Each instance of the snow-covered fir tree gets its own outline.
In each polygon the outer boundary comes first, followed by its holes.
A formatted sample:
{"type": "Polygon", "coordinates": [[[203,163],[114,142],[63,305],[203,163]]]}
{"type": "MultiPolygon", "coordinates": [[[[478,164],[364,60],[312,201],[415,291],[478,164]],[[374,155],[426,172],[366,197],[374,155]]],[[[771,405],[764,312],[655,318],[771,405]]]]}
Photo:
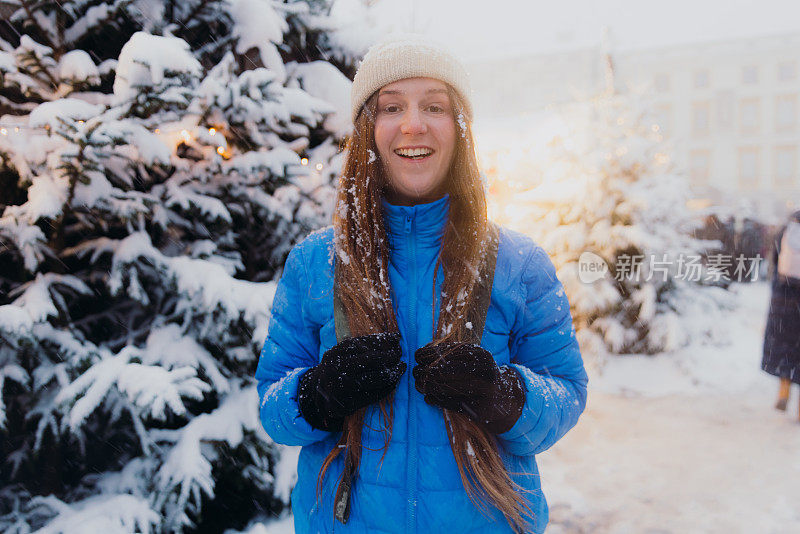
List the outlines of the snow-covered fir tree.
{"type": "Polygon", "coordinates": [[[685,178],[671,163],[669,143],[662,138],[646,94],[633,92],[624,95],[610,91],[564,105],[556,113],[537,116],[548,125],[546,135],[541,132],[507,150],[490,152],[484,157],[489,174],[491,212],[497,220],[530,236],[550,254],[569,297],[579,342],[586,353],[599,356],[601,365],[606,354],[654,353],[676,349],[699,337],[723,343],[722,324],[714,324],[719,306],[730,306],[730,296],[718,287],[709,287],[716,275],[700,262],[700,254],[710,243],[691,237],[700,218],[686,207],[690,192],[685,178]],[[592,263],[608,269],[603,277],[593,281],[586,267],[592,263]]]}
{"type": "Polygon", "coordinates": [[[279,515],[286,509],[293,480],[293,457],[262,432],[253,375],[267,328],[276,277],[291,246],[309,232],[330,222],[341,138],[348,133],[347,100],[354,57],[333,39],[325,1],[206,0],[138,2],[93,0],[64,3],[22,3],[9,21],[12,32],[0,33],[0,462],[0,531],[25,533],[47,526],[47,532],[219,531],[247,526],[253,518],[279,515]]]}

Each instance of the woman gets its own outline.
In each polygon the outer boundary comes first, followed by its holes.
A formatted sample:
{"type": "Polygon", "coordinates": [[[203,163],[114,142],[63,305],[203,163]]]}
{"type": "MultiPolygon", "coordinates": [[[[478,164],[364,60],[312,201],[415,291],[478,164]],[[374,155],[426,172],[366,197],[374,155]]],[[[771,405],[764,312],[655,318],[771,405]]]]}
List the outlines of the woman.
{"type": "Polygon", "coordinates": [[[486,533],[543,532],[549,517],[534,455],[549,448],[575,425],[585,406],[588,380],[575,337],[567,299],[547,254],[527,236],[490,224],[471,131],[472,111],[467,73],[458,60],[441,45],[416,35],[399,35],[369,49],[357,71],[351,93],[354,129],[339,185],[333,226],[312,234],[291,250],[275,295],[269,332],[256,371],[263,427],[275,442],[302,446],[292,502],[296,532],[486,533]],[[349,331],[351,337],[337,341],[337,333],[349,331]]]}
{"type": "Polygon", "coordinates": [[[800,210],[792,214],[788,223],[778,233],[774,240],[772,263],[772,294],[766,328],[761,366],[762,370],[779,378],[779,393],[775,408],[782,411],[786,410],[792,381],[800,385],[800,307],[800,210]]]}

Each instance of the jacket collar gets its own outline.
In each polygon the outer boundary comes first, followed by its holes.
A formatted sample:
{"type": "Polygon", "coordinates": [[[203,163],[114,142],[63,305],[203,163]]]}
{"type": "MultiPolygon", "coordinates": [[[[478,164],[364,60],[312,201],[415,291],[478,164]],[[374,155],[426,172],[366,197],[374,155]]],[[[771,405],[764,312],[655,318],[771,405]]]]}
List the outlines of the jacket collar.
{"type": "Polygon", "coordinates": [[[383,195],[381,198],[384,223],[390,246],[393,250],[406,247],[407,235],[414,239],[417,247],[439,249],[449,214],[450,195],[446,192],[442,197],[431,202],[408,206],[391,204],[383,195]]]}

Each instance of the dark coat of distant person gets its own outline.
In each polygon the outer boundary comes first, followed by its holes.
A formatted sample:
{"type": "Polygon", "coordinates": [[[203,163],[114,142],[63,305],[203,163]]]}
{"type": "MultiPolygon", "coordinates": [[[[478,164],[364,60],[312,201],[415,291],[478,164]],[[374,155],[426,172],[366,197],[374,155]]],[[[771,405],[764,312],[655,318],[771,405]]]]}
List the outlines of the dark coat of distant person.
{"type": "MultiPolygon", "coordinates": [[[[778,273],[777,267],[783,235],[786,230],[785,225],[778,233],[774,239],[771,265],[772,283],[772,293],[765,333],[763,355],[761,369],[768,373],[783,378],[787,378],[800,385],[800,280],[783,276],[778,273]]],[[[800,211],[795,213],[792,217],[800,222],[800,211]]]]}

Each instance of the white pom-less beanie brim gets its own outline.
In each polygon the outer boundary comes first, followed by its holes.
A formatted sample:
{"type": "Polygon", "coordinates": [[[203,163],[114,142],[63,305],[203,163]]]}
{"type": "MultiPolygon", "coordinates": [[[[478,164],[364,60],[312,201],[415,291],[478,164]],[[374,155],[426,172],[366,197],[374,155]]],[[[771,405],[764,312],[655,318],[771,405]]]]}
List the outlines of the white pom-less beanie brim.
{"type": "Polygon", "coordinates": [[[354,124],[361,107],[375,91],[392,82],[411,77],[430,77],[450,84],[460,95],[464,103],[467,118],[471,123],[473,119],[472,97],[469,76],[463,64],[445,45],[420,34],[406,33],[395,33],[369,48],[358,67],[351,90],[351,118],[354,124]]]}

